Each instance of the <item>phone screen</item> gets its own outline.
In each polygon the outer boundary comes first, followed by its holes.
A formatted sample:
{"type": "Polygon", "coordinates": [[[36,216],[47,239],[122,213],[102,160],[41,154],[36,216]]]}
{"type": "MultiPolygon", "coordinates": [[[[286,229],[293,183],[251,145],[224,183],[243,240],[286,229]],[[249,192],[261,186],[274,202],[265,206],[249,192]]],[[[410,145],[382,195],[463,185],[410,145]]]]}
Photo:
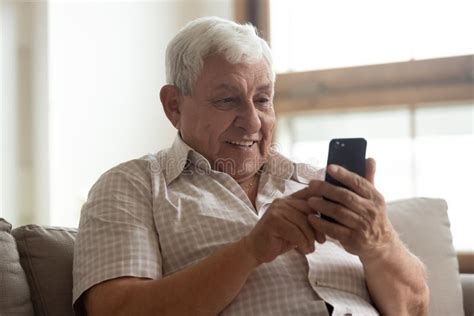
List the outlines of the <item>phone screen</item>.
{"type": "MultiPolygon", "coordinates": [[[[341,138],[331,140],[329,146],[329,151],[327,165],[334,164],[338,165],[363,177],[365,177],[365,160],[367,141],[363,138],[341,138]]],[[[340,186],[348,189],[347,187],[332,177],[326,172],[325,181],[337,186],[340,186]]],[[[321,217],[329,221],[336,222],[331,218],[321,213],[321,217]]]]}

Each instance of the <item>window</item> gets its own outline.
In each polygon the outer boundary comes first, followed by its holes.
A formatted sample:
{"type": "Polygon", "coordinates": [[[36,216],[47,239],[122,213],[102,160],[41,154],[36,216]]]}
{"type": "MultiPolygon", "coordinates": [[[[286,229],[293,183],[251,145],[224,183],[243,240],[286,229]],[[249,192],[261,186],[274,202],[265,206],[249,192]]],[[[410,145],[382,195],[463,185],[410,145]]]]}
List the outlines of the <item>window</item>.
{"type": "Polygon", "coordinates": [[[472,41],[472,12],[474,12],[474,2],[470,0],[445,0],[439,1],[417,0],[401,0],[397,1],[379,0],[369,0],[347,1],[343,0],[321,1],[302,0],[290,1],[272,0],[270,4],[271,24],[271,40],[277,72],[299,71],[347,67],[351,66],[387,63],[401,61],[427,59],[451,56],[474,54],[474,41],[472,41]]]}
{"type": "Polygon", "coordinates": [[[469,199],[472,189],[470,182],[473,177],[474,111],[474,45],[470,15],[474,8],[474,3],[468,0],[438,1],[415,0],[389,1],[362,0],[358,1],[283,1],[269,0],[270,26],[257,23],[270,37],[277,76],[275,106],[278,117],[277,141],[283,153],[298,161],[307,162],[321,167],[325,166],[329,140],[338,137],[365,137],[368,141],[368,155],[377,159],[376,185],[388,201],[416,196],[437,197],[447,200],[455,247],[459,250],[474,250],[474,233],[468,224],[474,221],[472,203],[469,199]]]}
{"type": "Polygon", "coordinates": [[[321,167],[326,166],[329,139],[339,137],[365,137],[368,141],[367,156],[377,159],[376,187],[384,194],[386,200],[402,199],[417,196],[441,198],[447,200],[455,247],[459,250],[471,249],[474,233],[469,225],[474,221],[471,198],[474,173],[474,150],[472,144],[474,144],[474,104],[439,107],[413,109],[407,106],[399,109],[349,113],[325,113],[310,115],[295,115],[282,118],[279,126],[277,141],[281,147],[281,151],[297,161],[309,163],[321,167]]]}

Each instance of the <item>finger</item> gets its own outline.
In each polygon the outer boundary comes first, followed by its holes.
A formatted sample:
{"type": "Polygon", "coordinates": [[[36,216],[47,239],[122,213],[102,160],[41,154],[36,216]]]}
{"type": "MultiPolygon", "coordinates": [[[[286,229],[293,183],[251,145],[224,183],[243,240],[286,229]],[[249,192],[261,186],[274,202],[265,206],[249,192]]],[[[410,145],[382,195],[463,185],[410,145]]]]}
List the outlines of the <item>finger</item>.
{"type": "Polygon", "coordinates": [[[288,198],[289,199],[285,199],[285,203],[286,203],[292,208],[307,215],[314,213],[313,209],[308,205],[307,201],[302,199],[288,198]]]}
{"type": "Polygon", "coordinates": [[[330,200],[334,203],[338,203],[341,204],[351,211],[354,212],[367,219],[369,219],[368,213],[369,205],[368,206],[369,201],[359,196],[353,192],[345,188],[336,186],[331,184],[327,182],[322,182],[319,186],[319,195],[325,198],[330,200]]]}
{"type": "Polygon", "coordinates": [[[289,243],[289,242],[285,240],[283,241],[282,252],[280,253],[286,253],[286,252],[295,248],[295,246],[289,243]]]}
{"type": "Polygon", "coordinates": [[[337,240],[342,241],[347,240],[350,236],[350,230],[346,227],[327,221],[315,215],[309,215],[308,220],[313,228],[337,240]]]}
{"type": "Polygon", "coordinates": [[[343,205],[326,200],[325,199],[312,197],[308,200],[308,204],[315,210],[336,220],[340,224],[345,226],[351,229],[366,230],[370,225],[368,221],[363,217],[356,213],[344,207],[343,205]]]}
{"type": "Polygon", "coordinates": [[[307,215],[309,215],[310,214],[302,213],[301,213],[296,210],[292,210],[294,211],[287,212],[283,212],[282,215],[285,219],[294,225],[297,226],[299,230],[303,233],[307,241],[307,245],[309,248],[313,244],[316,237],[312,228],[309,224],[307,220],[307,215]]]}
{"type": "Polygon", "coordinates": [[[324,197],[326,198],[344,205],[349,209],[356,212],[362,216],[367,219],[370,218],[367,213],[367,211],[369,208],[368,202],[360,197],[356,194],[351,191],[341,187],[335,186],[327,182],[318,180],[312,180],[307,188],[303,190],[297,192],[297,196],[303,198],[308,199],[312,197],[324,197]]]}
{"type": "Polygon", "coordinates": [[[327,171],[332,177],[348,187],[352,191],[365,198],[371,199],[374,194],[375,189],[371,183],[366,179],[362,177],[355,173],[351,172],[344,168],[340,166],[334,165],[329,165],[327,171]]]}
{"type": "Polygon", "coordinates": [[[320,232],[313,227],[313,230],[315,234],[315,238],[318,243],[323,244],[325,241],[326,243],[326,235],[324,233],[320,232]]]}
{"type": "Polygon", "coordinates": [[[366,159],[366,174],[365,178],[373,185],[374,185],[375,174],[376,170],[376,163],[375,159],[371,158],[367,158],[369,159],[366,159]]]}
{"type": "MultiPolygon", "coordinates": [[[[312,228],[307,221],[306,216],[314,212],[312,208],[308,205],[306,200],[301,200],[289,198],[283,198],[276,201],[275,205],[277,205],[278,212],[283,219],[289,222],[297,227],[305,237],[307,241],[307,246],[312,250],[316,236],[312,228]]],[[[319,236],[320,240],[323,239],[319,236]]]]}
{"type": "Polygon", "coordinates": [[[309,198],[309,186],[301,190],[295,192],[290,195],[290,197],[296,199],[300,199],[304,200],[308,198],[309,198]]]}
{"type": "MultiPolygon", "coordinates": [[[[305,227],[305,235],[309,235],[309,232],[312,232],[312,237],[311,241],[313,244],[315,239],[318,243],[322,244],[326,242],[326,238],[325,234],[315,230],[310,226],[306,218],[304,218],[304,223],[303,227],[305,227]]],[[[315,209],[310,206],[306,200],[292,199],[288,199],[289,203],[303,212],[307,215],[313,214],[315,213],[315,209]]]]}
{"type": "Polygon", "coordinates": [[[312,208],[308,205],[307,201],[303,200],[289,199],[284,199],[283,201],[287,206],[289,211],[283,210],[281,214],[287,220],[298,227],[305,236],[310,247],[313,244],[316,237],[313,231],[306,218],[306,216],[314,212],[312,208]]]}
{"type": "Polygon", "coordinates": [[[321,196],[319,192],[319,186],[325,181],[317,180],[312,180],[308,183],[310,184],[305,188],[292,194],[291,197],[298,199],[306,200],[311,197],[314,196],[321,196]]]}
{"type": "Polygon", "coordinates": [[[296,249],[302,254],[305,255],[309,254],[315,251],[316,248],[315,247],[307,249],[308,250],[303,250],[297,247],[296,249]]]}
{"type": "MultiPolygon", "coordinates": [[[[290,222],[286,221],[277,221],[275,224],[275,228],[277,232],[283,240],[288,241],[292,245],[297,247],[305,251],[312,251],[311,245],[309,245],[305,236],[301,230],[294,224],[290,222]]],[[[312,246],[314,247],[314,243],[312,246]]]]}

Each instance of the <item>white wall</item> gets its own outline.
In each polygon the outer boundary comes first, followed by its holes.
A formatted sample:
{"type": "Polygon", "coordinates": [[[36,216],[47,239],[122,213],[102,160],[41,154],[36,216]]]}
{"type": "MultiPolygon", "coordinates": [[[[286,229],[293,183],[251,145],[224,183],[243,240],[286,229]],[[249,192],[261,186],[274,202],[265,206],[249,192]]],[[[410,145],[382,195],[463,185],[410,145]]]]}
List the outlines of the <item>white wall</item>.
{"type": "Polygon", "coordinates": [[[34,35],[32,39],[32,48],[33,52],[30,67],[32,84],[31,89],[32,100],[31,119],[32,123],[31,138],[32,171],[30,180],[32,184],[34,197],[33,204],[30,209],[31,214],[29,220],[35,222],[49,223],[50,198],[49,200],[50,190],[50,139],[49,129],[50,125],[49,110],[49,83],[48,54],[48,6],[46,2],[39,2],[35,4],[32,19],[32,28],[34,31],[34,35]]]}
{"type": "Polygon", "coordinates": [[[0,188],[0,217],[3,217],[12,222],[16,222],[17,218],[16,209],[17,209],[16,196],[16,178],[14,175],[17,168],[17,161],[16,157],[17,149],[15,136],[17,116],[14,105],[16,102],[15,86],[17,75],[16,66],[15,43],[17,40],[17,35],[15,29],[16,14],[13,6],[5,2],[0,2],[0,21],[1,35],[0,40],[1,68],[1,83],[0,87],[1,105],[0,119],[1,143],[1,156],[0,173],[1,177],[0,188]]]}
{"type": "Polygon", "coordinates": [[[0,216],[4,217],[14,225],[36,220],[35,214],[45,214],[49,207],[47,198],[48,186],[47,158],[48,154],[47,95],[46,22],[47,21],[46,6],[44,2],[29,3],[16,1],[2,1],[0,6],[1,14],[1,107],[1,180],[0,193],[1,197],[0,216]]]}
{"type": "Polygon", "coordinates": [[[171,38],[187,21],[202,15],[217,15],[232,19],[232,0],[220,1],[162,1],[154,2],[50,3],[49,8],[49,33],[50,115],[50,224],[74,226],[78,224],[79,211],[89,189],[102,173],[120,162],[168,147],[174,138],[176,132],[164,115],[158,95],[160,87],[165,83],[164,56],[166,45],[171,38]]]}
{"type": "Polygon", "coordinates": [[[70,226],[77,226],[81,206],[91,186],[103,172],[121,162],[169,147],[176,133],[164,115],[159,99],[159,89],[165,82],[164,54],[167,43],[184,24],[199,16],[212,15],[233,19],[233,0],[187,0],[143,2],[94,1],[57,1],[25,2],[5,0],[0,2],[1,26],[0,80],[1,84],[0,141],[1,148],[0,217],[5,217],[15,226],[30,223],[70,226]]]}

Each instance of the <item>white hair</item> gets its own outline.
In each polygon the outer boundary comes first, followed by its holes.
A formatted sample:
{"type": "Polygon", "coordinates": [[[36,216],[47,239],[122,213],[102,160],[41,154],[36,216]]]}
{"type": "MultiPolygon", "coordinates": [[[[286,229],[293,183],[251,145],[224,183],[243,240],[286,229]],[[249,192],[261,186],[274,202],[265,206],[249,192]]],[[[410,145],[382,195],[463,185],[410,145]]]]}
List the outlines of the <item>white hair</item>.
{"type": "Polygon", "coordinates": [[[275,82],[275,74],[273,70],[271,52],[269,47],[265,40],[259,37],[255,28],[250,24],[241,25],[231,21],[216,17],[204,17],[192,21],[182,28],[178,33],[170,42],[166,50],[166,75],[167,83],[177,86],[184,95],[191,95],[193,91],[193,87],[202,69],[204,60],[208,56],[214,54],[222,55],[227,61],[233,64],[240,63],[245,63],[250,64],[259,62],[263,57],[269,65],[271,81],[275,82]]]}

